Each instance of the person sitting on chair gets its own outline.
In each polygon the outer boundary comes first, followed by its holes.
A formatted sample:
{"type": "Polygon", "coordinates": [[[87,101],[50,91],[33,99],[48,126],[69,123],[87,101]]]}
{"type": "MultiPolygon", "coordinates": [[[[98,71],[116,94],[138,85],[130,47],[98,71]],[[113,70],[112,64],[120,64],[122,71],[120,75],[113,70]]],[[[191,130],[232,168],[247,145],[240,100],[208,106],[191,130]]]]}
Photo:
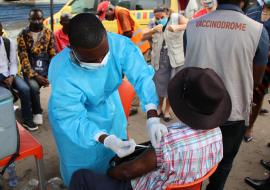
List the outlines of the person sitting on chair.
{"type": "Polygon", "coordinates": [[[222,134],[218,126],[227,120],[230,115],[232,105],[230,97],[222,81],[216,73],[212,69],[190,68],[183,68],[171,81],[168,88],[168,95],[173,111],[180,121],[168,127],[169,133],[162,137],[160,145],[155,148],[150,147],[136,158],[130,161],[124,162],[116,166],[109,169],[107,175],[94,173],[90,170],[82,169],[75,172],[72,177],[69,190],[86,190],[90,189],[95,190],[108,189],[112,190],[151,189],[164,189],[171,183],[184,184],[192,182],[204,176],[215,166],[221,161],[223,154],[222,134]]]}

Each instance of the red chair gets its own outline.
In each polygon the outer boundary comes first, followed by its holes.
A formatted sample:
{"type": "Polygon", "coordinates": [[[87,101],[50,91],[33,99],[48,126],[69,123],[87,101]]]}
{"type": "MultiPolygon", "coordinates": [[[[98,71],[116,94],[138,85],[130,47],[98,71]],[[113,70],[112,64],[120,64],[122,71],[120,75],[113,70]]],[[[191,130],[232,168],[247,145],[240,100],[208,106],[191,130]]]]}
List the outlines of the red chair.
{"type": "MultiPolygon", "coordinates": [[[[18,130],[19,128],[20,140],[20,153],[19,151],[20,156],[15,160],[21,160],[25,158],[30,156],[34,156],[36,161],[36,165],[39,179],[39,189],[41,190],[45,190],[45,182],[43,170],[44,170],[43,157],[43,149],[41,144],[25,129],[17,122],[18,130]]],[[[10,156],[0,160],[0,167],[1,167],[5,166],[8,162],[10,158],[10,156]]]]}
{"type": "Polygon", "coordinates": [[[123,79],[122,83],[118,89],[120,97],[123,107],[127,120],[129,116],[129,112],[130,110],[132,105],[132,101],[135,95],[135,91],[133,87],[130,83],[130,82],[125,79],[123,79]]]}
{"type": "Polygon", "coordinates": [[[217,169],[217,165],[215,166],[203,177],[191,183],[179,185],[180,184],[172,184],[168,186],[167,187],[165,190],[201,190],[203,181],[207,180],[216,170],[217,169]]]}

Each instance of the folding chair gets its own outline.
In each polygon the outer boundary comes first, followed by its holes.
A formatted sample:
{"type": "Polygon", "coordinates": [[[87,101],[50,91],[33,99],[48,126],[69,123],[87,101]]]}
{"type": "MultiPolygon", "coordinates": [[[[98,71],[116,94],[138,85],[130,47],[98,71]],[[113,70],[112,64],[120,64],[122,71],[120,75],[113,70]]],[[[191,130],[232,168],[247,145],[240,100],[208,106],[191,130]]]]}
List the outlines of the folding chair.
{"type": "Polygon", "coordinates": [[[199,179],[191,183],[179,185],[180,184],[171,184],[167,186],[165,190],[201,190],[203,181],[207,180],[216,170],[217,169],[217,165],[213,167],[206,175],[199,179]]]}

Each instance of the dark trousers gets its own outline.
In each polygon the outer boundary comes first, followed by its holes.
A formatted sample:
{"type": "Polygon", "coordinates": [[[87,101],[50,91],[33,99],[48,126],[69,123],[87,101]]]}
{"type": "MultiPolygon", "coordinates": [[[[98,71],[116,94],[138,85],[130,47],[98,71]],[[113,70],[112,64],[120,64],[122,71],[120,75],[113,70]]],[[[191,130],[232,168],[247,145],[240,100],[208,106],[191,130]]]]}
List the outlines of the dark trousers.
{"type": "Polygon", "coordinates": [[[223,140],[223,158],[218,167],[216,171],[209,179],[209,183],[206,189],[207,190],[223,190],[224,187],[228,176],[231,170],[234,158],[238,152],[240,146],[246,129],[245,122],[243,121],[236,121],[234,122],[228,122],[222,126],[220,127],[222,132],[223,140]]]}
{"type": "Polygon", "coordinates": [[[42,112],[42,110],[40,100],[40,86],[36,80],[34,79],[29,79],[25,78],[26,81],[30,89],[31,98],[32,106],[32,110],[33,114],[41,114],[42,112]]]}
{"type": "Polygon", "coordinates": [[[0,74],[0,79],[1,83],[0,85],[10,90],[12,90],[9,88],[17,89],[21,103],[21,112],[23,121],[32,121],[32,106],[31,102],[30,89],[28,85],[21,77],[17,76],[15,76],[12,86],[10,88],[5,85],[3,84],[3,80],[7,79],[6,78],[4,75],[0,74]]]}
{"type": "Polygon", "coordinates": [[[81,169],[81,170],[76,171],[73,175],[70,183],[69,190],[132,190],[132,186],[131,186],[130,182],[119,181],[112,178],[104,174],[97,174],[85,169],[81,169]]]}

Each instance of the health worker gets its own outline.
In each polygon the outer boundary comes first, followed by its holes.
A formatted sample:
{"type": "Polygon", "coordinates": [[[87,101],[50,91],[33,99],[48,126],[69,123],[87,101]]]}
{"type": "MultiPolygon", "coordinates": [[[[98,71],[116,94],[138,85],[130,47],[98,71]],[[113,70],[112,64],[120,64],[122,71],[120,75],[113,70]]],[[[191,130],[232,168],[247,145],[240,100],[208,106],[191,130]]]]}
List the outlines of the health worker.
{"type": "Polygon", "coordinates": [[[167,133],[167,128],[162,124],[157,116],[157,111],[158,99],[153,80],[154,72],[153,68],[147,65],[139,48],[135,46],[131,40],[118,34],[107,33],[104,27],[97,17],[93,14],[87,13],[77,14],[72,20],[71,18],[69,32],[70,48],[66,48],[55,57],[50,64],[49,73],[49,78],[52,88],[51,96],[49,102],[49,117],[59,154],[61,173],[66,185],[68,185],[73,172],[80,169],[89,169],[96,172],[105,173],[109,166],[110,159],[116,154],[121,158],[134,152],[136,144],[133,139],[127,140],[126,130],[127,122],[118,91],[118,88],[122,81],[122,75],[125,74],[134,87],[140,99],[143,111],[147,111],[147,127],[149,136],[154,147],[158,145],[163,135],[167,133]]]}

